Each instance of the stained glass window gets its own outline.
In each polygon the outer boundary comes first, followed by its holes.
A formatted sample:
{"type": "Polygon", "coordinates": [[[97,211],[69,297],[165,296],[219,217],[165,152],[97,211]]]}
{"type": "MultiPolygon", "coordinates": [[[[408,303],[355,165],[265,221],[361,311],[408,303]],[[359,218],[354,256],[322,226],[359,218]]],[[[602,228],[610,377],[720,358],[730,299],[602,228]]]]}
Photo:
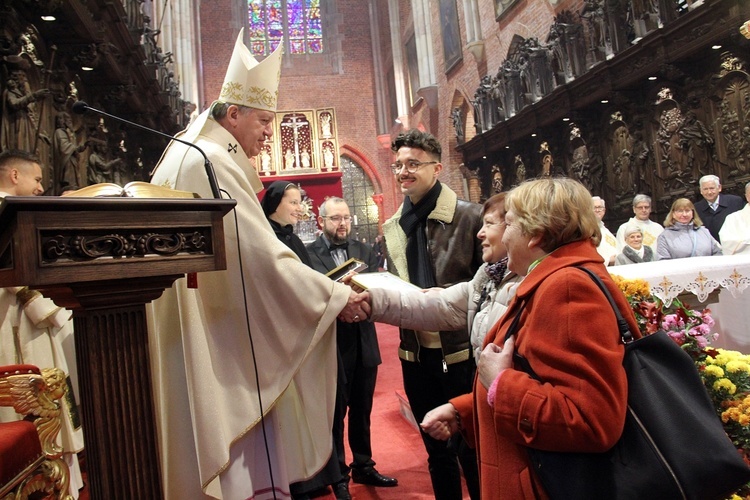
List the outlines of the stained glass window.
{"type": "Polygon", "coordinates": [[[288,50],[293,54],[315,54],[323,52],[323,46],[322,27],[320,13],[320,0],[248,0],[248,10],[250,49],[256,56],[263,56],[268,54],[276,48],[284,36],[288,39],[288,50]]]}
{"type": "Polygon", "coordinates": [[[378,234],[378,208],[372,198],[374,191],[372,183],[362,167],[346,156],[340,156],[342,175],[343,198],[347,201],[352,215],[354,216],[351,237],[360,240],[365,239],[367,243],[371,245],[378,234]]]}

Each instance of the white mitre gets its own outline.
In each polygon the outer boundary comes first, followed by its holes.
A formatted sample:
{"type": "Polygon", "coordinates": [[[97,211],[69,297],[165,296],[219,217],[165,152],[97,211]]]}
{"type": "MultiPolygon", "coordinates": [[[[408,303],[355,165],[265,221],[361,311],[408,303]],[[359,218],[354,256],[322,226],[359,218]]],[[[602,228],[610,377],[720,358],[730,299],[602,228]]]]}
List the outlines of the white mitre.
{"type": "Polygon", "coordinates": [[[278,100],[278,90],[280,78],[283,40],[280,42],[275,51],[259,63],[242,41],[244,28],[239,32],[222,87],[219,98],[215,101],[190,124],[187,129],[175,136],[189,142],[194,142],[202,131],[211,113],[211,109],[219,102],[238,105],[275,112],[278,100]]]}
{"type": "Polygon", "coordinates": [[[269,55],[262,61],[258,62],[243,42],[244,27],[239,33],[220,93],[218,101],[268,111],[275,112],[278,100],[278,90],[280,78],[282,54],[282,42],[277,46],[276,50],[269,55]]]}

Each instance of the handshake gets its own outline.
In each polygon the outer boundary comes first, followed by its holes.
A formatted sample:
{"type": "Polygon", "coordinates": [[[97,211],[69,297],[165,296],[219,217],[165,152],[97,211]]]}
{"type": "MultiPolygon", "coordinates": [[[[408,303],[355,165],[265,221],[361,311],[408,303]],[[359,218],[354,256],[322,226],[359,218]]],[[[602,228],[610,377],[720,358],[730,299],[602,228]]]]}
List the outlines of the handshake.
{"type": "Polygon", "coordinates": [[[371,312],[371,306],[369,293],[365,291],[358,292],[352,289],[348,302],[338,316],[339,320],[349,323],[354,323],[368,319],[371,312]]]}

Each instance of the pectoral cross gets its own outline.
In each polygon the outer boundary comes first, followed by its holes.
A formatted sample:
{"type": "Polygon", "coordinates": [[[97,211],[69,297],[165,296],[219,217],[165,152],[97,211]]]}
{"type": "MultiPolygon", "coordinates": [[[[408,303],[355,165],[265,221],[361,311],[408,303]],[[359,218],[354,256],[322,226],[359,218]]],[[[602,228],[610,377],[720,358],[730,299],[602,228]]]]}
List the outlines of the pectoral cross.
{"type": "Polygon", "coordinates": [[[301,119],[297,115],[293,115],[289,118],[291,122],[285,122],[280,125],[283,127],[290,127],[293,132],[293,139],[295,159],[295,166],[297,167],[301,166],[301,161],[299,145],[299,136],[298,129],[307,125],[309,125],[309,122],[305,121],[303,116],[302,122],[297,120],[301,119]]]}

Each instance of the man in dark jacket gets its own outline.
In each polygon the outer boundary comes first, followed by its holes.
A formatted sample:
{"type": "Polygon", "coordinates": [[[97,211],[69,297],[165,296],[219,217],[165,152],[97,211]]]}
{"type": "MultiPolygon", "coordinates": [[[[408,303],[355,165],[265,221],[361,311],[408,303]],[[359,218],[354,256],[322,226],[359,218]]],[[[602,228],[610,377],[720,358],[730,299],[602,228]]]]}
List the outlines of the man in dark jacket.
{"type": "MultiPolygon", "coordinates": [[[[389,271],[422,288],[443,287],[471,279],[481,264],[481,245],[476,236],[481,226],[481,205],[460,200],[452,190],[437,180],[442,168],[440,143],[430,134],[413,129],[398,136],[390,147],[397,156],[392,170],[405,198],[403,204],[391,218],[383,224],[389,271]]],[[[467,330],[432,332],[401,329],[399,350],[405,391],[416,421],[421,422],[428,411],[447,402],[451,397],[470,392],[475,368],[467,330]]],[[[458,435],[455,442],[437,441],[420,430],[428,455],[428,462],[434,493],[437,500],[460,500],[462,496],[458,458],[472,499],[479,499],[478,474],[475,454],[458,435]]]]}
{"type": "MultiPolygon", "coordinates": [[[[354,482],[376,486],[397,486],[397,480],[380,474],[376,469],[372,456],[370,428],[370,418],[378,369],[381,359],[375,327],[371,322],[346,323],[339,320],[337,324],[337,340],[339,360],[338,391],[333,425],[334,453],[338,455],[339,464],[344,480],[332,486],[337,499],[349,498],[348,487],[349,471],[354,482]],[[345,459],[344,436],[344,418],[349,407],[348,437],[353,456],[353,462],[348,466],[345,459]]],[[[352,218],[347,203],[341,198],[333,197],[328,199],[320,206],[318,221],[323,233],[307,247],[313,268],[322,273],[327,273],[352,258],[365,262],[368,267],[365,272],[378,272],[378,260],[370,246],[350,238],[352,218]]]]}
{"type": "Polygon", "coordinates": [[[720,195],[722,188],[719,177],[712,175],[707,175],[700,178],[699,182],[701,195],[703,199],[695,203],[695,211],[711,234],[716,241],[720,242],[719,232],[727,216],[744,208],[745,202],[738,196],[730,194],[724,194],[720,195]]]}

